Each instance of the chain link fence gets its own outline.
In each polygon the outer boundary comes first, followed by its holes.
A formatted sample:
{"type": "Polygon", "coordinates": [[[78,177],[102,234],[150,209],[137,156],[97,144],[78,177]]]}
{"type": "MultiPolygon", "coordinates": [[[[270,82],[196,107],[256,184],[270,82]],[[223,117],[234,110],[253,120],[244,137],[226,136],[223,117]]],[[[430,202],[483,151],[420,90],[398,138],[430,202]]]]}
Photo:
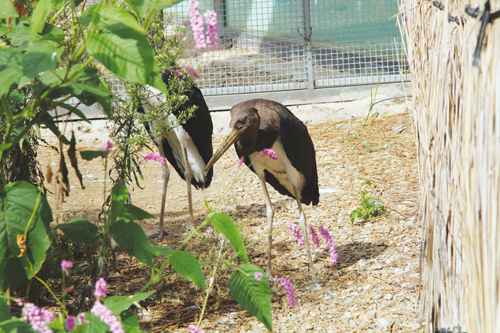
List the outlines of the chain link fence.
{"type": "MultiPolygon", "coordinates": [[[[206,96],[278,91],[367,84],[380,82],[385,83],[409,80],[408,68],[403,52],[403,42],[394,17],[398,12],[397,2],[393,0],[247,0],[200,0],[202,9],[213,9],[218,13],[219,25],[219,45],[215,51],[194,49],[191,34],[189,34],[184,58],[179,60],[199,69],[200,79],[196,82],[206,96]]],[[[176,24],[190,26],[187,12],[188,0],[170,8],[176,24]]]]}

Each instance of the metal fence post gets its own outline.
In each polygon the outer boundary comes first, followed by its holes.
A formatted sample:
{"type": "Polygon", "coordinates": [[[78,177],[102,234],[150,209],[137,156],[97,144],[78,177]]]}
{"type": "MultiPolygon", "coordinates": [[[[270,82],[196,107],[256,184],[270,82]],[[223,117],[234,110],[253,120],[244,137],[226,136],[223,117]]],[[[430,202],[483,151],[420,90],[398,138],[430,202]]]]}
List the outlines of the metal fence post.
{"type": "Polygon", "coordinates": [[[310,0],[302,0],[303,10],[303,18],[304,28],[303,26],[304,33],[303,37],[305,42],[305,58],[307,75],[308,85],[308,89],[314,89],[315,86],[314,81],[313,63],[312,46],[311,35],[312,37],[312,31],[310,13],[310,0]]]}

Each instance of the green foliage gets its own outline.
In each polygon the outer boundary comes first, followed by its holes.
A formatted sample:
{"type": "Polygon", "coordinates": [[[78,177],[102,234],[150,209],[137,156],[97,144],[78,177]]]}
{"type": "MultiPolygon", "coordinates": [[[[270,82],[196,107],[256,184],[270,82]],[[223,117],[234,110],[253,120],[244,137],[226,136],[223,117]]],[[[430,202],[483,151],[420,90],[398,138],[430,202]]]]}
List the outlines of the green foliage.
{"type": "Polygon", "coordinates": [[[3,293],[8,290],[15,291],[23,279],[33,277],[40,269],[46,257],[46,252],[50,245],[52,237],[49,223],[53,220],[51,209],[44,195],[33,185],[22,181],[9,184],[0,190],[0,289],[3,293]],[[23,250],[22,241],[26,246],[23,250]]]}
{"type": "Polygon", "coordinates": [[[177,251],[169,257],[169,261],[172,265],[176,272],[188,280],[195,283],[200,289],[205,289],[205,281],[203,273],[200,264],[196,258],[191,254],[187,252],[177,251]]]}
{"type": "Polygon", "coordinates": [[[96,242],[99,238],[100,234],[97,227],[94,223],[81,219],[77,218],[69,221],[67,223],[58,225],[57,228],[63,231],[65,235],[75,242],[80,243],[92,244],[96,242]]]}
{"type": "Polygon", "coordinates": [[[215,213],[210,216],[210,221],[215,228],[220,232],[229,240],[231,244],[235,249],[240,257],[244,262],[248,264],[250,263],[247,255],[245,246],[241,235],[236,225],[232,219],[228,215],[220,213],[215,213]]]}
{"type": "Polygon", "coordinates": [[[388,213],[382,204],[381,200],[376,198],[372,198],[364,188],[366,186],[371,187],[371,181],[362,181],[360,189],[357,193],[361,195],[361,205],[351,212],[350,217],[351,223],[362,223],[369,219],[379,216],[384,215],[388,213]]]}
{"type": "Polygon", "coordinates": [[[259,267],[251,264],[243,264],[234,271],[230,279],[230,289],[233,296],[238,303],[251,314],[255,316],[264,324],[268,331],[272,332],[271,294],[267,277],[259,267]],[[259,282],[255,277],[255,273],[263,273],[261,280],[259,282]]]}
{"type": "MultiPolygon", "coordinates": [[[[198,259],[181,249],[198,230],[210,223],[226,237],[237,253],[224,263],[234,269],[232,262],[238,256],[246,263],[235,269],[230,281],[231,292],[241,305],[265,324],[268,330],[272,330],[269,282],[265,276],[258,282],[253,273],[263,271],[250,263],[242,237],[234,221],[225,214],[210,212],[209,218],[176,249],[151,245],[138,221],[155,217],[151,214],[126,202],[128,191],[125,183],[142,178],[138,162],[139,153],[148,138],[142,127],[142,123],[165,119],[185,103],[184,93],[192,87],[194,78],[185,73],[182,80],[172,74],[167,88],[159,76],[159,69],[172,69],[183,48],[182,40],[186,32],[182,31],[168,38],[164,37],[164,17],[156,10],[176,4],[181,1],[125,0],[127,8],[103,1],[88,8],[81,6],[81,1],[43,0],[37,1],[29,17],[20,19],[11,1],[0,0],[0,77],[0,118],[0,204],[0,287],[3,295],[0,304],[0,328],[4,331],[33,331],[23,322],[10,316],[5,301],[7,293],[15,291],[22,279],[35,277],[50,290],[49,286],[37,275],[45,260],[52,238],[52,212],[45,197],[36,187],[25,182],[8,183],[6,164],[38,126],[45,126],[59,138],[60,169],[57,174],[67,178],[67,168],[62,155],[64,144],[70,144],[68,151],[73,167],[77,170],[74,145],[59,130],[56,122],[75,116],[87,121],[78,106],[98,104],[115,124],[114,130],[117,148],[113,151],[81,151],[82,159],[103,158],[106,173],[108,160],[114,159],[115,184],[109,197],[105,189],[103,211],[104,223],[101,227],[81,218],[72,219],[55,227],[77,244],[93,244],[99,252],[94,264],[94,280],[101,276],[102,269],[113,240],[140,261],[152,268],[151,279],[143,290],[174,271],[203,290],[206,286],[204,274],[198,259]],[[116,74],[124,82],[129,97],[122,100],[115,99],[101,77],[103,72],[116,74]],[[148,107],[146,100],[161,100],[163,107],[148,107]],[[155,265],[155,256],[167,257],[160,268],[155,265]],[[137,109],[145,105],[146,112],[138,118],[137,109]],[[70,98],[76,98],[79,103],[75,106],[67,104],[70,98]],[[125,133],[126,140],[121,140],[119,133],[125,133]],[[147,89],[146,84],[158,90],[147,89]]],[[[105,304],[119,317],[127,332],[140,332],[138,318],[127,310],[132,304],[150,296],[153,292],[126,296],[114,296],[105,300],[105,304]]],[[[101,332],[109,330],[107,326],[91,313],[85,313],[89,322],[79,326],[76,332],[101,332]]],[[[49,326],[56,331],[64,331],[64,291],[60,318],[49,326]]],[[[185,122],[192,114],[192,108],[181,112],[177,124],[185,122]]],[[[159,126],[153,136],[164,135],[172,128],[159,126]]]]}

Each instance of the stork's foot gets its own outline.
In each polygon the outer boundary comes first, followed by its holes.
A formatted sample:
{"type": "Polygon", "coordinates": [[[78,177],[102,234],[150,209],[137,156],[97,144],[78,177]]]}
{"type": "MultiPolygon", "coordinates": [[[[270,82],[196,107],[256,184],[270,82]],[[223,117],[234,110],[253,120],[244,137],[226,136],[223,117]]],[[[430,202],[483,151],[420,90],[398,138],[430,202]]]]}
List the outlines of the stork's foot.
{"type": "Polygon", "coordinates": [[[307,287],[307,289],[312,291],[315,290],[322,290],[322,288],[318,283],[313,281],[313,282],[310,283],[307,287]]]}
{"type": "Polygon", "coordinates": [[[147,239],[156,238],[160,239],[165,235],[166,235],[165,231],[164,231],[160,229],[156,231],[151,233],[146,233],[146,236],[149,238],[147,239]]]}

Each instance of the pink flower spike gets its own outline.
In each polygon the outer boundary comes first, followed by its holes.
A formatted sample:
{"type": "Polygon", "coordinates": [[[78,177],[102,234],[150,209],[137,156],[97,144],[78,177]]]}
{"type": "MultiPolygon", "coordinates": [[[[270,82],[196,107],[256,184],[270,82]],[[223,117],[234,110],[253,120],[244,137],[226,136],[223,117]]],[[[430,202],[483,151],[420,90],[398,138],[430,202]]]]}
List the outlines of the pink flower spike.
{"type": "Polygon", "coordinates": [[[115,315],[113,315],[112,311],[108,309],[105,305],[98,301],[96,301],[93,307],[90,312],[99,317],[101,321],[108,325],[110,327],[110,331],[114,333],[125,333],[123,326],[115,315]]]}
{"type": "Polygon", "coordinates": [[[153,160],[163,165],[165,164],[165,158],[161,155],[157,153],[153,152],[149,152],[151,153],[146,154],[144,158],[144,159],[148,161],[149,160],[153,160]]]}
{"type": "Polygon", "coordinates": [[[204,49],[207,47],[206,40],[204,32],[204,24],[203,19],[200,14],[200,3],[193,0],[190,0],[188,4],[188,13],[192,30],[193,32],[193,37],[195,44],[194,49],[204,49]]]}
{"type": "Polygon", "coordinates": [[[54,321],[54,314],[50,310],[42,309],[38,308],[35,304],[31,303],[26,303],[22,310],[23,316],[22,321],[27,322],[31,324],[33,330],[37,332],[52,333],[53,331],[52,329],[48,328],[46,324],[50,323],[54,321]]]}
{"type": "Polygon", "coordinates": [[[188,326],[188,328],[190,331],[190,333],[206,333],[205,330],[202,329],[197,327],[197,326],[192,324],[188,326]]]}
{"type": "Polygon", "coordinates": [[[212,51],[216,49],[217,43],[219,38],[217,30],[217,23],[218,25],[217,17],[217,13],[212,10],[208,10],[204,15],[207,27],[206,41],[208,45],[212,51]]]}
{"type": "Polygon", "coordinates": [[[73,286],[69,286],[71,287],[66,287],[65,290],[66,293],[68,293],[72,291],[73,290],[73,286]]]}
{"type": "Polygon", "coordinates": [[[19,307],[23,306],[23,302],[22,298],[18,298],[17,301],[18,306],[21,306],[19,307]]]}
{"type": "Polygon", "coordinates": [[[299,227],[293,223],[289,223],[289,228],[293,235],[297,240],[300,247],[304,247],[304,240],[303,236],[299,227]]]}
{"type": "Polygon", "coordinates": [[[84,323],[89,323],[89,321],[85,319],[85,313],[81,313],[77,316],[78,322],[80,325],[84,323]]]}
{"type": "Polygon", "coordinates": [[[114,145],[114,143],[110,140],[108,140],[106,144],[102,149],[102,150],[107,151],[111,151],[114,145]]]}
{"type": "Polygon", "coordinates": [[[322,226],[321,224],[320,229],[320,233],[327,244],[329,248],[330,260],[333,265],[335,265],[338,263],[338,259],[339,257],[337,251],[337,247],[330,234],[327,229],[322,226]]]}
{"type": "Polygon", "coordinates": [[[187,71],[189,75],[197,78],[201,78],[200,77],[194,68],[190,66],[181,66],[187,71]]]}
{"type": "Polygon", "coordinates": [[[242,156],[239,160],[237,164],[238,167],[241,167],[243,165],[244,161],[244,157],[242,156]]]}
{"type": "Polygon", "coordinates": [[[260,281],[262,279],[263,275],[263,274],[259,272],[255,272],[255,275],[254,276],[257,281],[260,281]]]}
{"type": "Polygon", "coordinates": [[[76,318],[73,316],[68,316],[65,320],[65,326],[67,331],[72,331],[76,330],[76,318]]]}
{"type": "Polygon", "coordinates": [[[279,280],[281,285],[285,287],[285,290],[287,294],[289,304],[291,307],[295,307],[296,303],[295,293],[293,284],[287,279],[283,277],[279,280]]]}
{"type": "Polygon", "coordinates": [[[319,249],[320,247],[319,238],[314,227],[311,224],[309,227],[309,232],[311,239],[315,246],[315,247],[319,249]]]}
{"type": "Polygon", "coordinates": [[[182,77],[184,75],[181,71],[173,69],[172,72],[176,75],[180,77],[182,77]]]}
{"type": "Polygon", "coordinates": [[[62,271],[66,271],[73,266],[73,263],[71,261],[63,260],[62,259],[61,266],[62,271]]]}
{"type": "Polygon", "coordinates": [[[261,151],[261,155],[264,157],[269,157],[274,160],[276,160],[278,159],[278,155],[277,154],[274,150],[265,148],[261,151]]]}
{"type": "Polygon", "coordinates": [[[104,278],[101,277],[96,283],[95,288],[94,294],[97,298],[106,297],[107,288],[107,284],[104,278]]]}

